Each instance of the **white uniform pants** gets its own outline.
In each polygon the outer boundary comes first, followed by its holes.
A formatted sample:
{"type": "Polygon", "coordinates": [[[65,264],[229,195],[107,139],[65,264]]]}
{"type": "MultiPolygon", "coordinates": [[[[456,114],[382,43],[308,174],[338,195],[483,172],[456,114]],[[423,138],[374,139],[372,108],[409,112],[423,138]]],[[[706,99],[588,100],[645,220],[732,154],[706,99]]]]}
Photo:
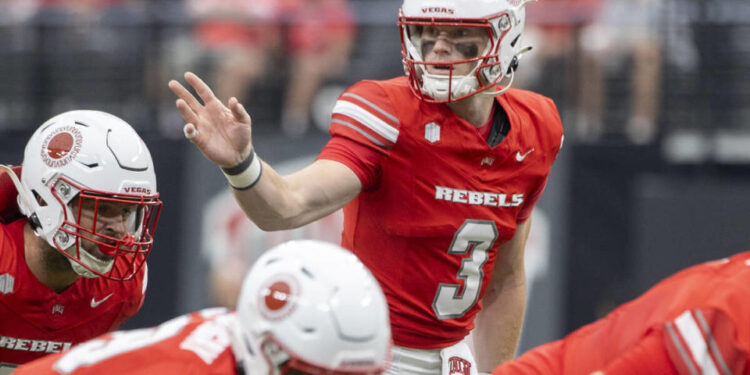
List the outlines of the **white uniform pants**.
{"type": "Polygon", "coordinates": [[[476,362],[471,351],[464,340],[452,346],[440,349],[416,349],[397,346],[393,346],[393,354],[391,366],[387,372],[387,375],[478,375],[476,362]]]}

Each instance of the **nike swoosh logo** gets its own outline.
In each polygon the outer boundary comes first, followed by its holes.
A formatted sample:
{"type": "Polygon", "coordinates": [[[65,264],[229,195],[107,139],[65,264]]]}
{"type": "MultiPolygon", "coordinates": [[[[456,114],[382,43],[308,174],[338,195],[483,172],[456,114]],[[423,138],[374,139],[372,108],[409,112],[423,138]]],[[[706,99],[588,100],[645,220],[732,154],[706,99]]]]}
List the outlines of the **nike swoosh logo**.
{"type": "Polygon", "coordinates": [[[114,294],[112,293],[111,293],[99,301],[96,301],[94,297],[92,297],[91,302],[90,304],[91,308],[95,308],[108,299],[114,294]]]}
{"type": "Polygon", "coordinates": [[[523,154],[522,155],[520,151],[517,151],[516,156],[515,156],[517,161],[520,162],[521,162],[531,153],[536,150],[533,148],[523,154]]]}

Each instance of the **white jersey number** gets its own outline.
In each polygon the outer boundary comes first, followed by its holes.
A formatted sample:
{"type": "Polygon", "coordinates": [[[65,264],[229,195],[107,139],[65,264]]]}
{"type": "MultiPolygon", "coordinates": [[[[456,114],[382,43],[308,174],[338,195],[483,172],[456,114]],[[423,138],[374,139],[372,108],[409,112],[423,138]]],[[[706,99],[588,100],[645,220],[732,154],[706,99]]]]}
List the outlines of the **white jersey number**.
{"type": "Polygon", "coordinates": [[[488,258],[488,252],[499,235],[494,221],[475,220],[467,219],[458,230],[454,236],[452,243],[447,254],[464,255],[469,253],[470,255],[464,259],[457,273],[457,280],[464,280],[464,287],[461,291],[461,284],[454,284],[440,283],[432,305],[433,310],[439,320],[459,318],[476,305],[484,276],[482,268],[488,258]]]}
{"type": "MultiPolygon", "coordinates": [[[[139,329],[128,331],[121,331],[111,332],[111,339],[95,339],[79,344],[66,353],[53,365],[54,369],[63,374],[68,374],[83,366],[89,366],[113,357],[145,347],[168,339],[180,333],[191,321],[191,315],[183,315],[172,319],[156,327],[139,329]]],[[[191,335],[183,343],[188,343],[187,347],[180,347],[184,349],[194,351],[204,360],[215,358],[217,354],[205,351],[205,345],[201,347],[190,343],[191,335]]],[[[199,311],[204,318],[210,318],[224,314],[227,310],[223,308],[210,308],[199,311]]],[[[202,327],[213,323],[217,320],[208,320],[195,330],[194,334],[203,332],[202,327]]],[[[229,344],[228,338],[220,340],[224,343],[229,344]]]]}
{"type": "Polygon", "coordinates": [[[68,353],[63,355],[54,365],[54,369],[63,374],[71,373],[81,366],[88,366],[112,357],[165,340],[179,333],[190,321],[190,316],[183,315],[164,323],[158,327],[138,329],[130,331],[124,331],[112,332],[110,340],[96,339],[85,342],[73,347],[68,353]]]}

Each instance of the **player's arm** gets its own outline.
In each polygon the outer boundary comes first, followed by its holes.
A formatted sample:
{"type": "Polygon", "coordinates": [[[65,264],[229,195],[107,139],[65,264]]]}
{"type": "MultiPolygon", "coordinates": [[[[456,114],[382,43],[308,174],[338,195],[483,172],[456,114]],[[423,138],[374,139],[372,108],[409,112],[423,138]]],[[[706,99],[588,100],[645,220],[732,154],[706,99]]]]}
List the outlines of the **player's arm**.
{"type": "Polygon", "coordinates": [[[473,331],[475,352],[479,371],[484,372],[489,372],[501,363],[513,359],[521,332],[525,307],[526,291],[524,264],[524,249],[529,234],[531,218],[518,225],[513,238],[499,246],[499,250],[493,274],[482,301],[483,307],[477,317],[475,330],[473,331]]]}
{"type": "Polygon", "coordinates": [[[592,373],[592,375],[627,375],[631,374],[648,375],[675,375],[679,374],[671,361],[664,344],[662,331],[658,330],[653,330],[647,336],[616,359],[607,365],[605,369],[592,373]]]}
{"type": "Polygon", "coordinates": [[[16,187],[9,173],[14,173],[19,180],[20,178],[21,170],[21,166],[12,166],[0,165],[0,223],[9,223],[22,217],[16,201],[16,198],[18,194],[16,187]]]}
{"type": "Polygon", "coordinates": [[[505,362],[492,371],[492,375],[538,375],[559,374],[563,374],[563,359],[565,355],[566,343],[564,340],[558,340],[543,345],[526,352],[520,357],[512,361],[505,362]]]}
{"type": "Polygon", "coordinates": [[[277,230],[298,227],[327,215],[344,205],[358,194],[361,189],[361,183],[355,173],[342,164],[333,161],[319,160],[302,170],[290,176],[281,176],[255,155],[252,147],[251,118],[236,98],[231,98],[225,107],[202,80],[192,73],[185,73],[185,79],[195,90],[202,102],[175,80],[169,82],[169,87],[178,97],[176,105],[186,123],[184,130],[185,135],[207,158],[221,167],[233,187],[236,199],[246,213],[262,230],[277,230]]]}
{"type": "Polygon", "coordinates": [[[326,216],[341,208],[359,194],[362,185],[356,174],[348,167],[338,162],[329,160],[318,160],[307,167],[293,174],[283,177],[264,162],[262,175],[256,186],[250,189],[240,190],[232,189],[237,201],[249,218],[263,230],[279,230],[299,227],[326,216]]]}

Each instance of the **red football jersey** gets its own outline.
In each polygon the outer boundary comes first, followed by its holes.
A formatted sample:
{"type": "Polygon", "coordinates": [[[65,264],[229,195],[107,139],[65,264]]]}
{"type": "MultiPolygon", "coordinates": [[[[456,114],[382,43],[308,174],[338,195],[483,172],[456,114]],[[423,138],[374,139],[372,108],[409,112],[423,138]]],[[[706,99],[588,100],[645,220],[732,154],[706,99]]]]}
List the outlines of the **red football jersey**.
{"type": "Polygon", "coordinates": [[[156,327],[110,333],[76,346],[69,351],[48,356],[18,368],[14,374],[43,375],[77,375],[196,374],[236,374],[237,363],[231,348],[231,331],[235,315],[222,308],[215,308],[177,317],[156,327]]]}
{"type": "Polygon", "coordinates": [[[67,349],[72,345],[90,339],[114,329],[137,312],[142,304],[147,283],[147,271],[145,265],[134,278],[125,282],[112,281],[102,278],[92,279],[81,277],[61,293],[56,293],[38,280],[27,266],[25,256],[23,230],[27,220],[23,219],[7,224],[0,224],[0,364],[22,364],[45,355],[67,349]]]}
{"type": "Polygon", "coordinates": [[[604,370],[606,374],[750,374],[747,362],[750,357],[750,265],[750,252],[744,252],[730,258],[706,263],[688,268],[664,280],[638,298],[618,308],[603,319],[583,327],[564,338],[529,351],[518,359],[500,366],[494,371],[492,375],[567,374],[589,374],[597,370],[604,370]]]}
{"type": "Polygon", "coordinates": [[[470,331],[487,283],[491,278],[499,244],[513,238],[517,223],[525,221],[542,190],[562,142],[562,125],[552,100],[527,91],[511,89],[496,99],[509,115],[510,129],[504,140],[494,147],[490,147],[477,128],[455,115],[446,105],[425,103],[411,93],[406,77],[385,81],[362,81],[347,89],[335,104],[330,130],[332,138],[319,157],[340,162],[348,166],[362,181],[363,191],[344,208],[345,218],[342,245],[354,251],[380,282],[389,303],[394,342],[398,345],[417,348],[436,348],[448,346],[463,339],[470,331]]]}

